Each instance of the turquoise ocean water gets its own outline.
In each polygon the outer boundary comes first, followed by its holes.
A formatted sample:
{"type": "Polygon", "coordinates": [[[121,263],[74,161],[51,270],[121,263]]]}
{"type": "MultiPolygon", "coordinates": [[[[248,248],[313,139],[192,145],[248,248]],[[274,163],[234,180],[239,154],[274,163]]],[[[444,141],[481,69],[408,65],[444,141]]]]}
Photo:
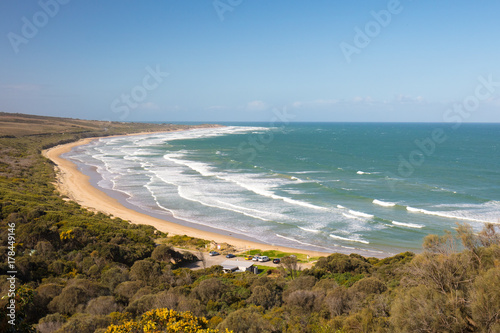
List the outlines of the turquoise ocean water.
{"type": "Polygon", "coordinates": [[[229,232],[272,244],[325,251],[356,252],[381,256],[409,250],[418,251],[425,235],[452,229],[456,223],[468,222],[478,231],[485,222],[500,223],[500,124],[464,124],[455,128],[450,124],[292,123],[271,127],[264,124],[230,124],[226,127],[139,136],[105,138],[75,149],[64,156],[74,161],[86,172],[98,174],[98,186],[119,193],[129,204],[151,213],[229,232]]]}

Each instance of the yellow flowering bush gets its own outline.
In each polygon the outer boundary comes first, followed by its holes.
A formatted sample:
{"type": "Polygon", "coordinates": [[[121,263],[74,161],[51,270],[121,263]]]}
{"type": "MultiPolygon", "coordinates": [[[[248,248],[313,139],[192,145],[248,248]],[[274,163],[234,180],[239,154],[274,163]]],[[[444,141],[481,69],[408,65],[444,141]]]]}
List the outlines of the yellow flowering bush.
{"type": "MultiPolygon", "coordinates": [[[[208,328],[208,320],[203,317],[196,317],[190,312],[179,312],[165,308],[161,309],[157,309],[144,313],[139,321],[127,321],[121,325],[111,325],[107,328],[106,333],[169,333],[173,332],[192,333],[219,333],[220,330],[208,328]]],[[[231,331],[226,330],[225,333],[231,333],[231,331]]]]}
{"type": "Polygon", "coordinates": [[[69,231],[64,231],[60,233],[60,239],[62,240],[66,240],[73,239],[75,237],[73,231],[74,230],[67,230],[69,231]]]}

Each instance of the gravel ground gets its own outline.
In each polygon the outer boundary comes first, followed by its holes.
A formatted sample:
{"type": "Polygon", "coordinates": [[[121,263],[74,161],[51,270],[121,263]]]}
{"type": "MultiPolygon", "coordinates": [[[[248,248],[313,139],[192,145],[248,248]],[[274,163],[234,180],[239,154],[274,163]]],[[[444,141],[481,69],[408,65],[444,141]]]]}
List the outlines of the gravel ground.
{"type": "MultiPolygon", "coordinates": [[[[226,256],[224,255],[211,256],[207,253],[203,253],[205,260],[205,267],[207,268],[216,265],[220,265],[227,260],[231,260],[248,261],[243,258],[245,257],[226,258],[226,256]]],[[[195,270],[204,268],[203,261],[197,261],[199,262],[192,263],[184,267],[186,267],[195,270]]],[[[278,267],[281,265],[272,263],[272,257],[271,260],[266,262],[262,262],[252,261],[254,264],[264,266],[274,267],[278,267]]],[[[304,268],[308,268],[312,267],[312,263],[299,263],[299,267],[304,268]]],[[[200,254],[196,251],[193,251],[176,248],[176,250],[181,252],[186,251],[191,252],[197,256],[200,254]]]]}

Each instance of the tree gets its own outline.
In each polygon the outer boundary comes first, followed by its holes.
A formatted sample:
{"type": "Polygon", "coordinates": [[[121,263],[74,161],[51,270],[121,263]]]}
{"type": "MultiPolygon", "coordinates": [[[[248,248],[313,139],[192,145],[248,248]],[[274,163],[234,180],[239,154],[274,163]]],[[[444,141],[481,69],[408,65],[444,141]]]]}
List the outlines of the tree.
{"type": "Polygon", "coordinates": [[[86,308],[85,312],[95,315],[106,315],[118,311],[118,306],[113,296],[100,296],[89,301],[86,308]]]}
{"type": "Polygon", "coordinates": [[[500,268],[496,267],[489,270],[485,273],[477,278],[473,285],[471,292],[470,308],[471,310],[473,320],[479,330],[483,332],[500,332],[500,268]]]}
{"type": "Polygon", "coordinates": [[[93,298],[100,296],[105,296],[109,295],[109,290],[94,282],[84,279],[74,279],[69,281],[65,288],[62,290],[61,294],[53,298],[51,302],[48,305],[48,309],[53,312],[70,315],[76,312],[81,312],[85,307],[88,301],[93,298]]]}
{"type": "Polygon", "coordinates": [[[439,292],[445,294],[452,291],[465,289],[470,280],[470,267],[471,257],[469,253],[456,253],[448,255],[424,252],[423,254],[417,255],[405,269],[408,273],[408,283],[411,285],[427,285],[439,292]]]}
{"type": "Polygon", "coordinates": [[[60,314],[58,313],[54,313],[56,314],[50,314],[40,320],[38,324],[36,326],[37,330],[41,333],[51,333],[56,331],[62,327],[66,321],[66,318],[60,314]]]}
{"type": "Polygon", "coordinates": [[[494,224],[490,223],[486,223],[483,228],[483,229],[479,234],[478,236],[481,243],[483,247],[489,247],[491,246],[500,244],[500,236],[496,231],[496,227],[494,224]]]}
{"type": "Polygon", "coordinates": [[[110,290],[114,290],[117,285],[124,282],[129,280],[129,272],[127,268],[123,267],[113,267],[101,273],[101,283],[102,283],[107,286],[110,290]]]}
{"type": "Polygon", "coordinates": [[[378,294],[383,293],[386,289],[387,291],[387,286],[381,281],[378,279],[374,277],[370,277],[359,280],[352,286],[353,291],[360,292],[366,294],[378,294]]]}
{"type": "Polygon", "coordinates": [[[85,305],[90,298],[88,294],[84,289],[74,286],[70,286],[64,288],[61,294],[57,296],[49,303],[48,307],[50,311],[71,315],[82,308],[76,308],[80,305],[85,305]]]}
{"type": "Polygon", "coordinates": [[[456,244],[454,239],[452,235],[449,231],[445,231],[445,235],[441,236],[435,235],[434,234],[428,235],[423,239],[423,244],[422,246],[424,250],[431,253],[448,255],[449,254],[457,252],[456,244]]]}
{"type": "Polygon", "coordinates": [[[53,245],[49,242],[45,241],[39,241],[35,247],[36,252],[45,258],[50,258],[50,256],[53,253],[54,249],[53,245]]]}
{"type": "Polygon", "coordinates": [[[263,286],[255,286],[257,287],[253,288],[252,294],[247,300],[247,302],[258,306],[262,306],[265,309],[269,309],[275,305],[276,303],[276,298],[273,292],[267,288],[263,286]]]}
{"type": "Polygon", "coordinates": [[[201,302],[205,303],[209,301],[217,301],[221,299],[222,294],[226,291],[227,287],[217,278],[211,278],[201,281],[199,285],[193,289],[193,293],[201,302]]]}
{"type": "Polygon", "coordinates": [[[157,283],[159,278],[161,274],[160,268],[158,263],[154,263],[148,260],[139,260],[134,263],[130,270],[130,277],[134,280],[139,280],[144,282],[150,285],[157,283]]]}
{"type": "Polygon", "coordinates": [[[145,283],[142,281],[126,281],[116,286],[114,290],[114,295],[122,301],[128,302],[141,288],[145,286],[145,283]]]}
{"type": "Polygon", "coordinates": [[[290,293],[297,290],[311,290],[314,286],[316,284],[316,280],[313,276],[307,275],[301,275],[295,279],[290,282],[287,287],[285,294],[290,293]]]}
{"type": "Polygon", "coordinates": [[[461,308],[465,305],[462,303],[463,295],[460,291],[448,294],[444,294],[437,291],[431,287],[424,285],[418,285],[407,290],[403,289],[395,300],[391,308],[391,316],[390,320],[394,327],[396,332],[468,332],[472,331],[469,323],[461,308]]]}
{"type": "Polygon", "coordinates": [[[97,316],[86,313],[77,313],[68,319],[63,325],[57,332],[72,333],[91,333],[100,332],[110,324],[110,318],[103,316],[97,316]]]}
{"type": "Polygon", "coordinates": [[[281,260],[281,266],[286,270],[288,270],[288,272],[293,280],[297,275],[297,273],[299,269],[298,261],[296,256],[286,256],[288,257],[283,257],[281,260]]]}
{"type": "Polygon", "coordinates": [[[42,284],[35,290],[34,305],[37,310],[39,317],[47,313],[47,305],[51,302],[53,298],[60,294],[63,288],[64,287],[55,283],[46,283],[42,284]]]}
{"type": "Polygon", "coordinates": [[[298,307],[301,311],[310,312],[314,310],[318,310],[319,306],[322,304],[322,300],[324,296],[324,293],[320,291],[300,290],[296,290],[291,293],[285,297],[284,296],[285,304],[289,307],[298,307]]]}
{"type": "Polygon", "coordinates": [[[358,256],[354,256],[352,255],[348,256],[344,254],[335,253],[327,257],[320,258],[315,266],[315,269],[324,269],[331,273],[346,273],[361,274],[370,272],[371,265],[367,261],[362,259],[358,256]]]}
{"type": "Polygon", "coordinates": [[[344,287],[337,287],[331,291],[327,294],[324,300],[326,306],[332,316],[339,316],[349,312],[349,295],[347,289],[344,287]]]}
{"type": "Polygon", "coordinates": [[[230,313],[227,317],[218,327],[220,329],[230,330],[235,332],[256,333],[268,333],[272,332],[272,327],[270,323],[264,319],[261,311],[257,307],[251,306],[252,307],[243,308],[230,313]]]}
{"type": "Polygon", "coordinates": [[[164,291],[157,294],[155,300],[155,305],[153,305],[157,308],[167,308],[175,310],[178,310],[179,304],[179,303],[187,298],[183,295],[179,293],[177,293],[172,290],[167,290],[169,291],[164,291]]]}
{"type": "Polygon", "coordinates": [[[170,246],[163,244],[159,244],[153,251],[151,255],[152,258],[157,261],[164,262],[170,262],[175,253],[175,251],[170,246]]]}

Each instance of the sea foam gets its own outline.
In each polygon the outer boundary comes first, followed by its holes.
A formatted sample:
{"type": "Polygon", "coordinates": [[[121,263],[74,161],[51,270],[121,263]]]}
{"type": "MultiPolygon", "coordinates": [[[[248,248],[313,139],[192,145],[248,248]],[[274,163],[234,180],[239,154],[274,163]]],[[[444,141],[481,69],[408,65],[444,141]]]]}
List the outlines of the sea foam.
{"type": "Polygon", "coordinates": [[[396,203],[390,202],[386,202],[379,200],[376,199],[372,201],[372,203],[380,206],[387,207],[393,207],[397,204],[396,203]]]}
{"type": "Polygon", "coordinates": [[[458,220],[463,220],[475,222],[485,222],[498,223],[498,222],[486,220],[484,219],[474,218],[466,216],[454,215],[447,212],[437,211],[431,211],[407,206],[406,209],[410,212],[415,213],[419,213],[429,215],[437,216],[445,218],[453,219],[458,220]]]}
{"type": "Polygon", "coordinates": [[[374,216],[374,215],[361,212],[353,210],[349,210],[349,213],[353,215],[365,218],[373,218],[374,216]]]}
{"type": "Polygon", "coordinates": [[[425,225],[416,224],[410,223],[396,222],[398,221],[392,221],[392,224],[399,226],[402,226],[412,228],[417,228],[419,229],[425,227],[425,225]]]}
{"type": "Polygon", "coordinates": [[[313,229],[310,229],[302,227],[299,226],[298,228],[305,231],[314,233],[318,233],[322,231],[319,230],[313,229]]]}
{"type": "Polygon", "coordinates": [[[369,241],[364,240],[360,239],[356,239],[343,237],[331,234],[329,236],[332,238],[341,240],[346,241],[353,242],[357,242],[365,244],[369,244],[369,241]]]}

